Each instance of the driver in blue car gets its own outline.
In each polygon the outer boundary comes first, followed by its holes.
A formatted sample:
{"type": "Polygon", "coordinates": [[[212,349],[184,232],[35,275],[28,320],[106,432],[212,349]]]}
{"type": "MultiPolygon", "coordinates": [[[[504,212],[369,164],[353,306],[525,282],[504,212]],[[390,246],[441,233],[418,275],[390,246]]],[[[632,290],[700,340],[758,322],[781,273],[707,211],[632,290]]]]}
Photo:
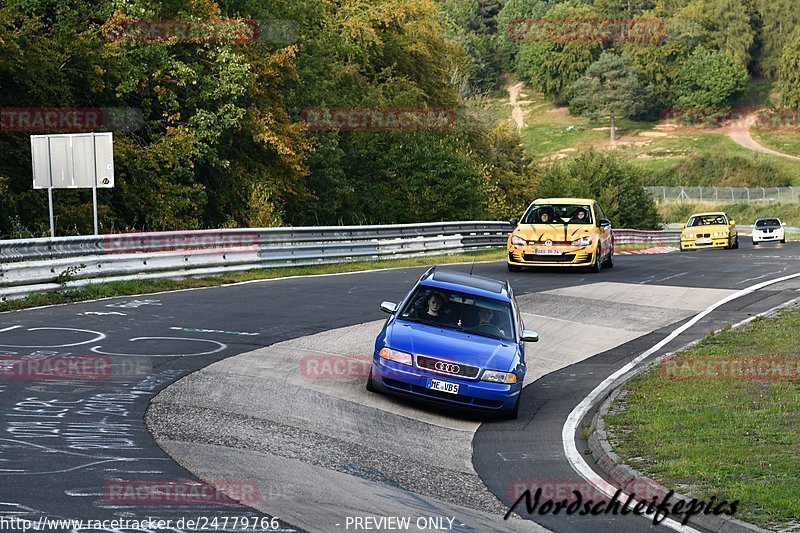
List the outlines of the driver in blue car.
{"type": "Polygon", "coordinates": [[[478,315],[479,321],[475,329],[480,328],[491,330],[498,330],[503,335],[505,335],[505,332],[492,322],[494,317],[494,312],[492,309],[481,307],[479,310],[478,315]]]}

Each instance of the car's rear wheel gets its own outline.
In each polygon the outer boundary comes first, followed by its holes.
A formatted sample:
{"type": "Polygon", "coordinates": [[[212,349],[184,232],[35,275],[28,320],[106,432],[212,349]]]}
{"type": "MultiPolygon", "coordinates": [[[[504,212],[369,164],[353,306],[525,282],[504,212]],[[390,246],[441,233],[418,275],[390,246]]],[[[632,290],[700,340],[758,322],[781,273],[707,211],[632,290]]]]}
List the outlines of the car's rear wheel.
{"type": "Polygon", "coordinates": [[[517,265],[515,265],[508,263],[507,266],[509,271],[512,272],[520,272],[522,269],[522,267],[517,265]]]}
{"type": "Polygon", "coordinates": [[[375,388],[372,376],[372,368],[370,368],[368,379],[366,383],[366,390],[370,392],[377,392],[376,388],[375,388]]]}

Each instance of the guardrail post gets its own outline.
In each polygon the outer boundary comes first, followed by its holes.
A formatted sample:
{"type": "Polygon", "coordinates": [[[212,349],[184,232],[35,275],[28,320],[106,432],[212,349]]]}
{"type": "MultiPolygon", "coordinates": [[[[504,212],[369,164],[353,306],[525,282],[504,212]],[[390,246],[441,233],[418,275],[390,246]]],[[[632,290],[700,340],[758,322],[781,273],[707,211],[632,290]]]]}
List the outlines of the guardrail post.
{"type": "Polygon", "coordinates": [[[714,187],[715,202],[719,200],[718,195],[718,188],[716,187],[714,187]]]}
{"type": "Polygon", "coordinates": [[[776,187],[778,199],[778,202],[780,205],[781,201],[781,196],[780,187],[776,187]]]}
{"type": "Polygon", "coordinates": [[[731,193],[731,197],[732,203],[735,203],[734,191],[733,187],[730,187],[731,193]]]}
{"type": "Polygon", "coordinates": [[[750,189],[748,188],[746,188],[747,196],[747,202],[749,206],[751,202],[750,193],[750,189]]]}
{"type": "Polygon", "coordinates": [[[699,197],[701,203],[703,200],[703,186],[699,187],[699,197]]]}
{"type": "Polygon", "coordinates": [[[762,199],[765,203],[766,199],[765,189],[764,187],[760,187],[762,191],[762,199]]]}

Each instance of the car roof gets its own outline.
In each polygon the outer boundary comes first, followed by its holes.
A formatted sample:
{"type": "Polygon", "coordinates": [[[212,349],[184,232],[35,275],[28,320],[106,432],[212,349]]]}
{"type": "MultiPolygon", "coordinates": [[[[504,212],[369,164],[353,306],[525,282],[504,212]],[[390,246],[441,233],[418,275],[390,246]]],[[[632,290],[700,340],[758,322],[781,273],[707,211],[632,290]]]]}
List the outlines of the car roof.
{"type": "Polygon", "coordinates": [[[756,222],[763,220],[780,220],[780,218],[778,217],[762,217],[757,219],[756,218],[756,222]]]}
{"type": "Polygon", "coordinates": [[[689,218],[700,216],[717,216],[722,215],[727,216],[727,213],[723,212],[707,212],[703,213],[696,213],[692,214],[689,218]]]}
{"type": "Polygon", "coordinates": [[[511,293],[508,283],[484,277],[452,270],[440,270],[433,267],[424,275],[420,281],[422,285],[435,287],[443,289],[465,292],[489,298],[509,301],[511,297],[511,293]]]}
{"type": "Polygon", "coordinates": [[[532,203],[537,204],[543,203],[558,204],[577,204],[581,203],[586,204],[594,204],[597,202],[593,199],[579,198],[539,198],[532,203]]]}

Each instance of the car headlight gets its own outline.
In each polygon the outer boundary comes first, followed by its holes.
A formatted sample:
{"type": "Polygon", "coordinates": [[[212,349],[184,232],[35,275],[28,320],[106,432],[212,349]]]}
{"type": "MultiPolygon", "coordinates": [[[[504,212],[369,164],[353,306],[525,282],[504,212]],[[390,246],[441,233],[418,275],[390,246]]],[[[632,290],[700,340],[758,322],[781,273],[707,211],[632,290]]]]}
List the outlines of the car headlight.
{"type": "Polygon", "coordinates": [[[496,382],[497,383],[513,384],[517,382],[517,378],[515,374],[511,373],[487,370],[483,372],[482,381],[496,382]]]}
{"type": "Polygon", "coordinates": [[[715,237],[728,237],[728,233],[726,232],[714,232],[713,235],[715,237]]]}
{"type": "Polygon", "coordinates": [[[512,245],[524,246],[527,245],[527,241],[524,239],[516,235],[511,236],[511,241],[512,245]]]}
{"type": "Polygon", "coordinates": [[[681,240],[691,240],[695,238],[696,237],[692,234],[682,234],[681,236],[681,240]]]}
{"type": "Polygon", "coordinates": [[[379,356],[384,359],[411,366],[412,364],[412,358],[411,354],[391,349],[387,347],[383,347],[379,352],[379,356]]]}
{"type": "Polygon", "coordinates": [[[592,236],[585,236],[571,242],[572,247],[573,246],[588,246],[592,244],[593,240],[592,236]]]}

